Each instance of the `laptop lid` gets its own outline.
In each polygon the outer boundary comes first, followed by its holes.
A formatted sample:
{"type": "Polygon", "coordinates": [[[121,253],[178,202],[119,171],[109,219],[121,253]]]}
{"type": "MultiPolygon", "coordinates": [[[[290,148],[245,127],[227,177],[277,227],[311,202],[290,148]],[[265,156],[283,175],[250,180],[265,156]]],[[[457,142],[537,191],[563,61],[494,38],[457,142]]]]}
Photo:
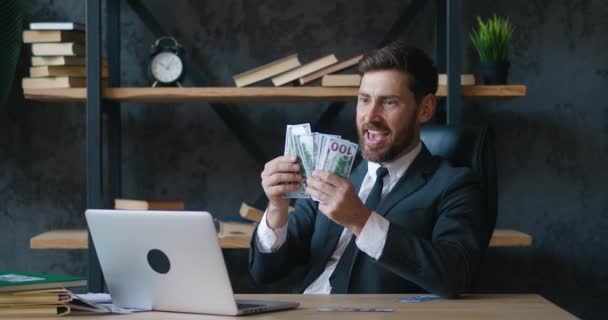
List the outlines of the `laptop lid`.
{"type": "Polygon", "coordinates": [[[207,212],[91,210],[85,211],[86,218],[105,279],[114,304],[123,307],[169,311],[231,315],[239,314],[211,215],[207,212]]]}

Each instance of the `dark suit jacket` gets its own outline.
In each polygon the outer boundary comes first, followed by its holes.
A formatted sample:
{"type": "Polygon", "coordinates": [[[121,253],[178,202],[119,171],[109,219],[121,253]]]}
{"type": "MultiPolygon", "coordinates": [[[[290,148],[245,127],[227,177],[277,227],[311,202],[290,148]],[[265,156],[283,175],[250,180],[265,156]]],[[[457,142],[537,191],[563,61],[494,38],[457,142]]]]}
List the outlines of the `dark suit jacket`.
{"type": "MultiPolygon", "coordinates": [[[[426,291],[450,298],[467,291],[478,270],[482,254],[487,249],[490,231],[484,223],[480,185],[478,178],[470,168],[454,168],[446,161],[431,155],[424,145],[422,149],[402,178],[382,201],[375,211],[390,221],[386,242],[380,258],[376,260],[357,249],[357,254],[350,272],[348,293],[413,293],[426,291]]],[[[343,229],[318,211],[316,203],[310,200],[297,200],[296,210],[289,215],[287,242],[275,252],[266,254],[257,250],[255,238],[251,243],[250,260],[250,272],[255,281],[265,283],[277,280],[298,266],[306,265],[307,272],[301,290],[305,290],[323,271],[336,246],[343,229]]],[[[367,161],[362,161],[352,172],[350,180],[358,191],[367,171],[367,161]]]]}

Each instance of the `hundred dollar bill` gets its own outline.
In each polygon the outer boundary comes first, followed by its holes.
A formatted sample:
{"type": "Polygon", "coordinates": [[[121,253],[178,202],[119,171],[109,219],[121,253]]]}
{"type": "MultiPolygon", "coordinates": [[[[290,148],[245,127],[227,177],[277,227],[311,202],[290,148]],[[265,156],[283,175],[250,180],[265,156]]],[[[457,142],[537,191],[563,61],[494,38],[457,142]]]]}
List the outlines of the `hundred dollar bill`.
{"type": "MultiPolygon", "coordinates": [[[[321,165],[320,164],[324,162],[324,157],[327,152],[326,146],[326,142],[332,137],[328,135],[322,134],[319,140],[319,148],[317,153],[316,160],[315,169],[321,169],[321,165]]],[[[341,139],[338,137],[336,137],[336,139],[341,139]]]]}
{"type": "Polygon", "coordinates": [[[315,155],[315,141],[314,137],[318,135],[318,133],[313,133],[297,136],[298,140],[298,145],[299,153],[301,156],[301,161],[305,171],[307,179],[312,176],[313,171],[315,167],[316,160],[315,155]]]}
{"type": "Polygon", "coordinates": [[[305,124],[287,125],[286,133],[285,148],[284,155],[297,155],[297,144],[293,142],[296,141],[294,137],[297,136],[311,133],[310,124],[306,122],[305,124]]]}
{"type": "Polygon", "coordinates": [[[319,134],[319,137],[317,138],[318,142],[316,144],[317,148],[315,156],[316,161],[315,162],[315,169],[316,167],[316,163],[319,159],[321,152],[324,148],[325,144],[328,140],[330,138],[334,138],[341,139],[341,136],[337,135],[327,134],[319,134]]]}
{"type": "Polygon", "coordinates": [[[329,137],[325,143],[319,159],[317,163],[316,169],[331,172],[344,178],[349,178],[358,147],[358,145],[349,141],[337,138],[329,137]]]}
{"type": "Polygon", "coordinates": [[[322,148],[323,144],[327,139],[331,137],[336,138],[341,138],[337,135],[324,134],[313,132],[314,133],[297,136],[298,140],[298,151],[301,156],[302,161],[305,171],[307,178],[311,177],[313,172],[316,167],[316,164],[319,158],[320,151],[322,148]]]}
{"type": "MultiPolygon", "coordinates": [[[[305,175],[304,166],[302,162],[302,156],[298,149],[299,141],[298,136],[309,134],[311,133],[310,124],[306,123],[305,124],[291,125],[287,125],[286,134],[286,138],[284,155],[296,155],[298,158],[298,163],[300,166],[300,173],[304,179],[305,175]]],[[[310,198],[306,193],[306,189],[305,180],[300,183],[300,189],[294,192],[288,192],[283,195],[286,198],[310,198]]]]}

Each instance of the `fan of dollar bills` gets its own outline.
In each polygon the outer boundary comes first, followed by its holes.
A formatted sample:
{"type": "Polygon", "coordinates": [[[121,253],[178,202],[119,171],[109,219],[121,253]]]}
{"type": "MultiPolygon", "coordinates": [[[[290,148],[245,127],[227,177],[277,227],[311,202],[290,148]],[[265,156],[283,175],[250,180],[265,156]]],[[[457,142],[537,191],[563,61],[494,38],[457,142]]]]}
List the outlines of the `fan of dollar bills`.
{"type": "Polygon", "coordinates": [[[304,178],[298,191],[283,194],[285,198],[311,198],[306,192],[306,179],[312,176],[313,170],[319,170],[328,171],[345,178],[349,177],[357,150],[358,146],[357,144],[347,140],[341,139],[341,136],[311,132],[310,124],[306,124],[288,125],[286,130],[285,155],[297,155],[300,166],[300,173],[304,178]]]}

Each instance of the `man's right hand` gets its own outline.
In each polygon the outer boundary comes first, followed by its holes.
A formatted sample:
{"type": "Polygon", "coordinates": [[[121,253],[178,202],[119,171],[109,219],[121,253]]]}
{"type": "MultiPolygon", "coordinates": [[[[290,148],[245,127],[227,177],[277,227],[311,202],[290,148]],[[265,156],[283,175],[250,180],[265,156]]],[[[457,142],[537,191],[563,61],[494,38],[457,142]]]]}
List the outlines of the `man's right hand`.
{"type": "Polygon", "coordinates": [[[287,192],[293,192],[299,190],[302,177],[298,172],[300,168],[297,162],[297,156],[280,156],[266,163],[264,170],[261,174],[262,182],[262,186],[266,195],[269,200],[266,216],[266,220],[269,227],[274,230],[283,227],[287,223],[287,219],[289,203],[289,199],[284,198],[283,194],[287,192]]]}

